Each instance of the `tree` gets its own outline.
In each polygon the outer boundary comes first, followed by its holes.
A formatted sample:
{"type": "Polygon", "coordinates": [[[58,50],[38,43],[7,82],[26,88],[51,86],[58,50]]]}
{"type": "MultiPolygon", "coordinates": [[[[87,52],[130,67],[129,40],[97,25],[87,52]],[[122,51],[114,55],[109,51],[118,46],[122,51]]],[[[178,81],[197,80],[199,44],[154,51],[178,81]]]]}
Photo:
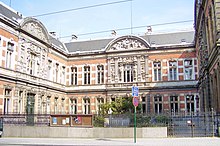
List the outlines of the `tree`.
{"type": "MultiPolygon", "coordinates": [[[[130,113],[134,113],[134,107],[132,101],[133,97],[129,96],[131,97],[120,97],[116,98],[116,100],[110,103],[106,103],[102,104],[100,110],[100,114],[107,115],[109,110],[110,110],[110,107],[113,112],[112,114],[121,114],[130,113]]],[[[141,110],[141,104],[139,104],[139,106],[137,108],[137,112],[140,112],[141,110]]]]}

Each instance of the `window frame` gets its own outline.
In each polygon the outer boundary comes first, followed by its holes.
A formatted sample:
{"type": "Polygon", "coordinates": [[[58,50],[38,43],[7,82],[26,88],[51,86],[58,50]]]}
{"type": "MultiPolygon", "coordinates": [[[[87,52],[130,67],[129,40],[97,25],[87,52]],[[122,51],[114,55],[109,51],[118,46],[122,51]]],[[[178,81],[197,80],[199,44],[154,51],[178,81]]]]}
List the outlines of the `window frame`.
{"type": "Polygon", "coordinates": [[[153,64],[153,81],[157,81],[155,82],[160,81],[162,81],[162,68],[161,64],[162,66],[161,61],[154,61],[153,64]]]}

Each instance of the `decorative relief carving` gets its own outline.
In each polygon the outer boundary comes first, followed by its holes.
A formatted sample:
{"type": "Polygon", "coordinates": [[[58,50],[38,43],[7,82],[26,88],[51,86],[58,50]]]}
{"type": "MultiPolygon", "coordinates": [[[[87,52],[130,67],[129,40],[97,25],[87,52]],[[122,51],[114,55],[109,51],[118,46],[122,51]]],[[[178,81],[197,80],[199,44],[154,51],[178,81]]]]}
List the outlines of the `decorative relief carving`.
{"type": "Polygon", "coordinates": [[[117,50],[124,50],[136,48],[144,48],[144,45],[139,41],[135,39],[131,39],[127,38],[126,39],[119,41],[112,45],[112,47],[108,50],[112,51],[117,50]]]}
{"type": "Polygon", "coordinates": [[[23,29],[27,31],[31,34],[40,39],[46,42],[48,42],[47,38],[42,28],[38,23],[34,22],[28,22],[30,23],[26,23],[23,27],[23,29]]]}
{"type": "Polygon", "coordinates": [[[137,81],[137,76],[139,76],[140,81],[145,79],[146,72],[145,74],[145,56],[141,56],[143,55],[139,56],[141,59],[141,61],[139,65],[138,62],[138,57],[136,56],[128,56],[118,57],[117,62],[118,66],[116,67],[114,66],[116,65],[115,62],[117,60],[112,59],[111,61],[110,72],[110,78],[111,82],[115,83],[115,77],[116,71],[118,72],[118,80],[119,82],[123,82],[125,73],[124,71],[128,69],[126,68],[129,64],[132,68],[131,68],[133,71],[133,77],[134,81],[137,81]],[[140,74],[138,75],[138,71],[140,68],[140,74]],[[116,70],[114,69],[118,69],[116,70]]]}

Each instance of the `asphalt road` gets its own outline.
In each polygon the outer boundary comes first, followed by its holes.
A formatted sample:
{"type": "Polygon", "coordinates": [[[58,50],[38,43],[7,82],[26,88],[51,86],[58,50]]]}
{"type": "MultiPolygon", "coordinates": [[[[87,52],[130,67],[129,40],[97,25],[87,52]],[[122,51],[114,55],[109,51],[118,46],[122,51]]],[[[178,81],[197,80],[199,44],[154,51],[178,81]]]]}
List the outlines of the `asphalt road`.
{"type": "Polygon", "coordinates": [[[0,138],[0,146],[13,146],[18,145],[16,146],[24,145],[24,146],[28,145],[32,146],[37,145],[41,146],[60,145],[82,146],[220,146],[220,138],[157,138],[137,139],[137,144],[136,142],[135,144],[133,139],[81,139],[61,138],[0,138]]]}

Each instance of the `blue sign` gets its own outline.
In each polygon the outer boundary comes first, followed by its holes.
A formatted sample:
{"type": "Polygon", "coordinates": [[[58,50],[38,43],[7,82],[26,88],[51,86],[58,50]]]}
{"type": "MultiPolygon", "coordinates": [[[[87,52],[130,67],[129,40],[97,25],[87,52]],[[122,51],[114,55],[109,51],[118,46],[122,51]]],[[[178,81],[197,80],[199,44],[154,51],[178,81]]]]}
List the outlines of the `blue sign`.
{"type": "Polygon", "coordinates": [[[57,117],[53,117],[52,120],[53,124],[57,124],[57,117]]]}
{"type": "Polygon", "coordinates": [[[132,95],[133,97],[137,97],[139,93],[139,89],[138,86],[132,86],[132,95]]]}

